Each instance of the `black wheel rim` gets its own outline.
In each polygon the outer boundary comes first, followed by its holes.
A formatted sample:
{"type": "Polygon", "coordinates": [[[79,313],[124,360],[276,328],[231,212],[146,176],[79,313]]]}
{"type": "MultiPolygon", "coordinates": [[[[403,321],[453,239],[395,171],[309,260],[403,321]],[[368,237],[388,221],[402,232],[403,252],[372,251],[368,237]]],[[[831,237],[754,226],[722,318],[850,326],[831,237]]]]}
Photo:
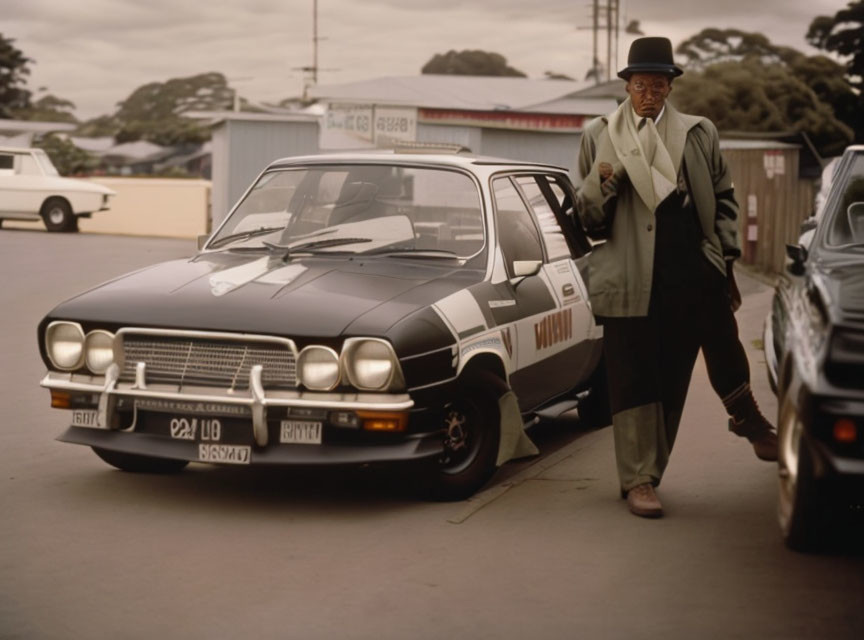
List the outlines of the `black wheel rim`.
{"type": "Polygon", "coordinates": [[[451,405],[444,413],[444,451],[439,461],[443,473],[451,475],[461,473],[475,461],[483,445],[484,435],[481,425],[479,408],[473,402],[466,400],[459,400],[451,405]]]}

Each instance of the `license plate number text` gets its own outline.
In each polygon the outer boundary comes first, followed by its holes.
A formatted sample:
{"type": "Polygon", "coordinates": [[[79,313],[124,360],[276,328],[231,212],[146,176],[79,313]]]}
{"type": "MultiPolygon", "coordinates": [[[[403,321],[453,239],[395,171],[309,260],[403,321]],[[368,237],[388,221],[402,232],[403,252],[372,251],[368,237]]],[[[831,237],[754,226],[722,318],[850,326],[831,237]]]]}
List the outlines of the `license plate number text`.
{"type": "Polygon", "coordinates": [[[249,464],[251,456],[251,447],[239,445],[225,445],[206,443],[198,444],[199,450],[198,460],[202,462],[235,464],[249,464]]]}
{"type": "Polygon", "coordinates": [[[213,418],[205,419],[180,417],[170,419],[170,433],[172,438],[186,440],[196,440],[196,435],[200,435],[201,441],[213,441],[217,442],[221,440],[222,426],[220,420],[213,418]]]}
{"type": "Polygon", "coordinates": [[[280,443],[285,444],[307,444],[318,445],[322,443],[322,422],[315,422],[295,420],[282,420],[280,431],[280,443]]]}

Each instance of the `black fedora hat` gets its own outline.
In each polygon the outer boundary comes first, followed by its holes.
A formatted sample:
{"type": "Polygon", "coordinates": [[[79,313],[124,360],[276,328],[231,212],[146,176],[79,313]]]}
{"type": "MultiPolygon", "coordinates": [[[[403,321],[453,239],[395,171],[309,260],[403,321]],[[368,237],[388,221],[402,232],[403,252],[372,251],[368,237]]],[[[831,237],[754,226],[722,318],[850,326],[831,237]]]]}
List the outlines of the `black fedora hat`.
{"type": "Polygon", "coordinates": [[[618,73],[619,77],[627,80],[633,73],[660,73],[675,77],[682,75],[684,71],[674,64],[671,41],[666,37],[643,37],[633,41],[628,54],[628,65],[618,73]]]}

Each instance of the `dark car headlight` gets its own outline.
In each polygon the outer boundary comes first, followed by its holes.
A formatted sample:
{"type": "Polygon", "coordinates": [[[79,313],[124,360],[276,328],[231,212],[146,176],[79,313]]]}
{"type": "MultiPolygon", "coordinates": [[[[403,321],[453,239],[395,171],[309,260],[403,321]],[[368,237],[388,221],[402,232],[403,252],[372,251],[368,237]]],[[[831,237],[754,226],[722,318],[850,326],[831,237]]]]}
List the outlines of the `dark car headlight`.
{"type": "Polygon", "coordinates": [[[114,334],[110,332],[102,330],[89,331],[85,339],[84,346],[84,360],[88,369],[95,374],[104,374],[114,361],[114,334]]]}
{"type": "Polygon", "coordinates": [[[342,350],[342,356],[343,368],[350,383],[356,388],[369,391],[392,390],[404,387],[404,381],[397,357],[390,343],[384,340],[372,338],[351,338],[346,340],[342,350]]]}
{"type": "Polygon", "coordinates": [[[85,366],[91,372],[98,375],[104,374],[114,361],[114,333],[102,330],[93,330],[85,335],[81,325],[75,322],[55,321],[48,325],[45,335],[45,349],[49,359],[55,368],[62,371],[75,371],[85,366]]]}
{"type": "Polygon", "coordinates": [[[83,365],[85,335],[80,324],[72,322],[56,321],[49,324],[46,330],[45,339],[46,352],[50,361],[57,369],[65,371],[74,371],[83,365]]]}
{"type": "Polygon", "coordinates": [[[299,382],[308,389],[319,391],[329,391],[338,386],[341,375],[341,368],[339,355],[332,349],[327,347],[311,345],[306,347],[298,354],[297,367],[299,382]]]}

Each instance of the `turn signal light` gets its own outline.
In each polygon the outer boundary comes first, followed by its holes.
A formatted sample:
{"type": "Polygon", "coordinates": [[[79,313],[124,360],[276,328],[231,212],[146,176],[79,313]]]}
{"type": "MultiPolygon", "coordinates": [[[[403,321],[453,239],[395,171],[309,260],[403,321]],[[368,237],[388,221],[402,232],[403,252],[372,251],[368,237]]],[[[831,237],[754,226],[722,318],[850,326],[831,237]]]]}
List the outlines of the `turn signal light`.
{"type": "Polygon", "coordinates": [[[368,412],[358,411],[357,414],[360,419],[365,430],[383,432],[400,432],[404,431],[407,425],[407,414],[396,412],[368,412]]]}
{"type": "Polygon", "coordinates": [[[833,432],[834,439],[840,443],[849,444],[854,443],[857,439],[857,428],[855,423],[853,420],[846,418],[841,418],[834,423],[833,432]]]}
{"type": "Polygon", "coordinates": [[[68,392],[52,390],[51,393],[51,407],[56,408],[67,409],[71,408],[71,396],[68,392]]]}

